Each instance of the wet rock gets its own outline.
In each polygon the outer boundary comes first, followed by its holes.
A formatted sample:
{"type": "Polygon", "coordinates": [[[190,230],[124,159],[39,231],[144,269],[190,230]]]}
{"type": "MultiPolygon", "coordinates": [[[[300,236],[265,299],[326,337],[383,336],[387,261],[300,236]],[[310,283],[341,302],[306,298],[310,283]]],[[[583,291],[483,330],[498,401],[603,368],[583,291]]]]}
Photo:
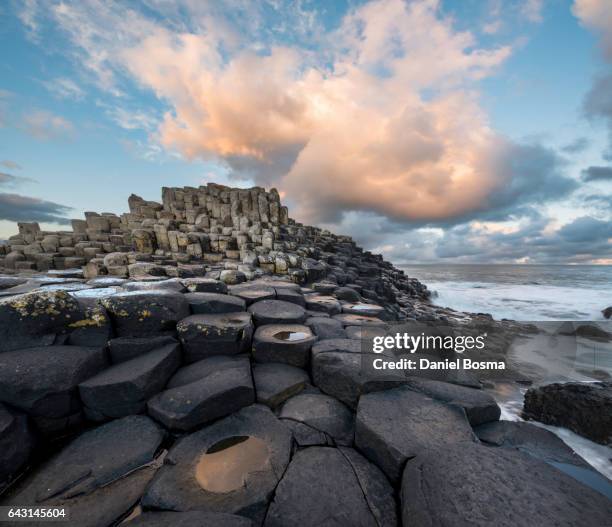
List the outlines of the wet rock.
{"type": "Polygon", "coordinates": [[[216,293],[189,293],[184,295],[188,302],[192,314],[221,314],[238,312],[246,310],[246,304],[243,299],[236,296],[216,293]]]}
{"type": "Polygon", "coordinates": [[[248,311],[253,315],[253,319],[256,326],[260,326],[268,324],[301,324],[306,318],[306,311],[300,306],[292,303],[279,300],[261,300],[249,306],[248,311]]]}
{"type": "Polygon", "coordinates": [[[136,291],[121,293],[104,298],[100,301],[109,314],[113,323],[118,336],[129,336],[133,337],[144,336],[155,336],[160,333],[175,331],[177,322],[189,315],[189,305],[182,294],[172,292],[152,290],[154,291],[136,291]]]}
{"type": "Polygon", "coordinates": [[[23,348],[52,345],[57,335],[69,333],[68,324],[82,318],[82,308],[75,298],[65,291],[42,291],[40,292],[32,292],[0,299],[0,353],[23,348]]]}
{"type": "Polygon", "coordinates": [[[278,487],[264,523],[265,527],[283,527],[289,525],[311,526],[332,525],[345,526],[394,527],[397,523],[392,489],[380,471],[353,450],[324,447],[311,447],[296,453],[278,487]]]}
{"type": "Polygon", "coordinates": [[[286,400],[302,391],[310,380],[308,374],[302,369],[285,364],[279,363],[266,363],[253,365],[253,374],[255,385],[257,400],[258,403],[264,404],[274,409],[286,400]]]}
{"type": "Polygon", "coordinates": [[[190,511],[188,512],[147,512],[132,520],[123,524],[127,527],[253,527],[253,523],[250,519],[240,516],[229,514],[200,511],[190,511]]]}
{"type": "Polygon", "coordinates": [[[25,278],[13,276],[0,276],[0,290],[4,290],[20,285],[25,284],[28,280],[25,278]]]}
{"type": "Polygon", "coordinates": [[[127,291],[158,291],[158,290],[171,292],[184,293],[187,289],[182,282],[182,281],[176,278],[164,280],[129,282],[122,285],[123,289],[127,291]]]}
{"type": "Polygon", "coordinates": [[[35,444],[34,436],[28,425],[27,416],[18,412],[9,409],[4,405],[0,403],[0,494],[17,477],[26,464],[31,454],[35,444]]]}
{"type": "Polygon", "coordinates": [[[256,361],[262,363],[270,362],[275,363],[283,363],[302,368],[307,367],[310,356],[310,350],[316,339],[309,327],[298,324],[270,324],[258,327],[253,338],[253,356],[256,361]]]}
{"type": "Polygon", "coordinates": [[[514,448],[547,462],[558,463],[564,463],[589,468],[591,467],[555,434],[543,428],[528,423],[517,421],[497,421],[478,426],[474,430],[478,438],[484,443],[498,447],[514,448]]]}
{"type": "Polygon", "coordinates": [[[304,324],[310,327],[319,340],[329,339],[346,338],[346,334],[342,324],[335,319],[322,317],[309,317],[304,324]]]}
{"type": "Polygon", "coordinates": [[[186,278],[181,280],[184,286],[191,292],[218,293],[224,294],[228,292],[228,288],[226,284],[218,280],[207,278],[200,277],[196,278],[186,278]]]}
{"type": "Polygon", "coordinates": [[[526,417],[548,424],[567,428],[596,442],[606,445],[612,445],[612,382],[605,382],[585,383],[572,382],[563,384],[559,383],[529,389],[525,395],[523,412],[526,417]]]}
{"type": "Polygon", "coordinates": [[[609,307],[608,307],[601,311],[605,319],[610,319],[612,316],[612,306],[611,306],[609,307]]]}
{"type": "Polygon", "coordinates": [[[109,423],[84,433],[36,470],[20,484],[15,494],[6,499],[3,505],[35,505],[47,507],[62,506],[69,508],[71,525],[90,527],[113,524],[131,509],[151,479],[157,468],[152,463],[165,435],[156,424],[146,416],[130,416],[109,423]]]}
{"type": "Polygon", "coordinates": [[[203,424],[235,412],[255,402],[255,392],[253,387],[250,364],[247,357],[231,361],[220,361],[221,357],[213,357],[190,366],[190,371],[179,373],[179,379],[172,382],[172,387],[152,398],[147,405],[149,414],[168,428],[185,431],[191,430],[203,424]],[[203,376],[189,383],[196,375],[196,371],[203,376]]]}
{"type": "Polygon", "coordinates": [[[280,418],[302,423],[327,436],[331,439],[330,444],[349,446],[353,443],[354,431],[354,415],[349,409],[335,398],[322,394],[300,394],[288,400],[283,406],[279,414],[280,418]]]}
{"type": "Polygon", "coordinates": [[[77,388],[78,384],[95,375],[107,366],[104,349],[74,346],[50,346],[46,347],[23,349],[0,354],[0,401],[20,409],[31,415],[43,431],[53,431],[53,420],[61,429],[63,420],[82,411],[77,388]]]}
{"type": "Polygon", "coordinates": [[[157,337],[119,337],[108,341],[108,347],[111,363],[118,364],[127,361],[151,351],[171,344],[177,344],[177,340],[169,336],[161,336],[157,337]]]}
{"type": "Polygon", "coordinates": [[[340,302],[335,297],[320,295],[305,295],[306,308],[307,310],[326,313],[331,316],[336,315],[342,312],[342,308],[340,302]]]}
{"type": "Polygon", "coordinates": [[[233,313],[212,315],[192,315],[181,320],[177,326],[178,335],[183,347],[185,360],[190,363],[215,355],[233,355],[246,352],[250,350],[253,331],[250,312],[233,313]]]}
{"type": "Polygon", "coordinates": [[[403,525],[433,525],[453,527],[460,525],[487,526],[493,524],[502,526],[531,525],[605,525],[612,516],[612,502],[600,494],[550,466],[524,453],[511,449],[491,448],[475,444],[461,443],[430,451],[408,462],[403,475],[401,491],[403,525]]]}
{"type": "Polygon", "coordinates": [[[265,406],[253,405],[184,438],[171,449],[164,465],[158,473],[144,496],[142,503],[144,507],[175,511],[202,510],[237,514],[254,519],[256,523],[261,523],[270,499],[289,462],[292,439],[291,433],[265,406]]]}
{"type": "Polygon", "coordinates": [[[381,306],[374,304],[360,302],[362,303],[348,303],[342,305],[342,313],[359,315],[371,317],[377,317],[381,315],[384,310],[381,306]]]}
{"type": "Polygon", "coordinates": [[[392,482],[398,482],[406,461],[431,449],[444,449],[455,444],[469,444],[476,439],[462,409],[444,404],[411,390],[407,387],[399,387],[393,389],[364,395],[360,398],[357,410],[355,429],[355,445],[365,456],[379,466],[392,482]]]}
{"type": "Polygon", "coordinates": [[[85,407],[85,413],[88,418],[95,421],[118,418],[128,415],[141,413],[145,410],[148,399],[163,389],[168,380],[179,366],[181,361],[179,344],[170,344],[132,359],[113,366],[79,385],[79,392],[85,407]]]}
{"type": "Polygon", "coordinates": [[[360,395],[369,392],[388,389],[406,383],[406,378],[400,370],[393,370],[375,371],[372,366],[374,359],[381,358],[381,355],[364,352],[361,341],[350,339],[329,339],[317,343],[312,347],[311,372],[314,384],[324,392],[347,404],[351,408],[356,408],[360,395]]]}
{"type": "Polygon", "coordinates": [[[408,385],[410,388],[442,402],[460,407],[464,409],[469,422],[473,427],[485,423],[498,420],[501,414],[501,410],[491,395],[484,391],[439,381],[415,378],[409,378],[408,385]]]}

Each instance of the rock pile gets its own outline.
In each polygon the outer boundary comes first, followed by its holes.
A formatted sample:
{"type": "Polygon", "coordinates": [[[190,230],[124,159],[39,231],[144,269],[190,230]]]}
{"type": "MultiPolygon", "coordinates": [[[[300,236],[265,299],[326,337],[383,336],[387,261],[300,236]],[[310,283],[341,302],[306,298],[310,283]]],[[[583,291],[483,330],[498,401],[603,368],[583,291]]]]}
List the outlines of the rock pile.
{"type": "MultiPolygon", "coordinates": [[[[589,470],[582,458],[570,456],[542,430],[526,424],[517,431],[500,423],[500,409],[491,397],[463,379],[415,378],[400,370],[379,377],[363,366],[372,358],[362,339],[372,332],[384,332],[391,321],[409,318],[429,320],[438,315],[417,305],[427,290],[379,258],[359,249],[350,239],[292,223],[273,192],[232,190],[210,185],[205,190],[165,189],[163,205],[130,198],[131,213],[111,221],[108,216],[89,216],[83,240],[58,247],[83,248],[85,272],[56,270],[51,276],[1,277],[0,322],[0,505],[67,507],[70,525],[81,527],[140,526],[356,526],[393,527],[397,525],[524,525],[526,516],[543,525],[604,525],[612,515],[610,500],[554,467],[554,459],[589,470]]],[[[53,262],[57,252],[21,252],[23,259],[16,258],[15,242],[3,262],[53,262]]],[[[51,235],[31,230],[27,245],[47,246],[51,235]]],[[[21,519],[18,525],[39,525],[21,519]]]]}

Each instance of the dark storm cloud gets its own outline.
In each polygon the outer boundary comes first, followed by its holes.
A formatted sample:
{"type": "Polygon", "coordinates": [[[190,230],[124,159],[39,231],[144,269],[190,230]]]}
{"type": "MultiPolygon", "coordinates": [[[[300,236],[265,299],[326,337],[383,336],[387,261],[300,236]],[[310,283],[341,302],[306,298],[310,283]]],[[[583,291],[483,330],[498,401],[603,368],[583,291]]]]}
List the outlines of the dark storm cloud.
{"type": "Polygon", "coordinates": [[[612,181],[612,167],[606,166],[591,166],[586,169],[582,171],[582,180],[586,182],[599,181],[612,181]]]}
{"type": "Polygon", "coordinates": [[[66,216],[72,208],[60,204],[31,197],[7,193],[0,193],[0,220],[19,221],[27,222],[32,221],[66,224],[70,221],[66,216]]]}
{"type": "Polygon", "coordinates": [[[36,181],[30,178],[18,176],[3,172],[0,172],[0,186],[11,187],[17,186],[23,183],[28,182],[32,182],[36,181]]]}
{"type": "Polygon", "coordinates": [[[588,148],[591,142],[585,137],[581,137],[576,139],[570,143],[562,147],[561,146],[561,151],[567,154],[574,154],[582,152],[588,148]]]}
{"type": "Polygon", "coordinates": [[[600,120],[604,122],[608,128],[609,142],[609,149],[605,156],[606,157],[612,156],[612,73],[596,79],[586,97],[584,103],[584,109],[586,116],[592,120],[600,120]]]}

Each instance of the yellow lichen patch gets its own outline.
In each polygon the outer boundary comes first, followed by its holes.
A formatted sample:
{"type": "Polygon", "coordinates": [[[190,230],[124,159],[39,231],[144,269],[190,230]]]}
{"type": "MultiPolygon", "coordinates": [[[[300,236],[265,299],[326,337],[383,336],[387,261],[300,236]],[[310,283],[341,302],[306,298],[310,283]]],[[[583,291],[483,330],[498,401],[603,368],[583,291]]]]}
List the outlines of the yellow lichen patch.
{"type": "Polygon", "coordinates": [[[104,326],[106,322],[106,318],[101,314],[93,314],[90,318],[86,318],[69,324],[69,328],[76,328],[89,327],[93,326],[98,327],[104,326]]]}

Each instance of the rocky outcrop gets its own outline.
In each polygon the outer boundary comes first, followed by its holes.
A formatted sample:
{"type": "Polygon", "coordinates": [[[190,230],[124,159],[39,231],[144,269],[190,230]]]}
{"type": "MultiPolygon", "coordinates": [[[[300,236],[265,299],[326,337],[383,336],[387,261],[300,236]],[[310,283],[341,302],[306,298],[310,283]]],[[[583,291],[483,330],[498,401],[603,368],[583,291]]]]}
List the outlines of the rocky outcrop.
{"type": "Polygon", "coordinates": [[[526,418],[557,426],[562,426],[594,441],[606,445],[612,445],[612,382],[597,382],[595,383],[558,383],[529,389],[525,395],[523,412],[526,418]]]}

